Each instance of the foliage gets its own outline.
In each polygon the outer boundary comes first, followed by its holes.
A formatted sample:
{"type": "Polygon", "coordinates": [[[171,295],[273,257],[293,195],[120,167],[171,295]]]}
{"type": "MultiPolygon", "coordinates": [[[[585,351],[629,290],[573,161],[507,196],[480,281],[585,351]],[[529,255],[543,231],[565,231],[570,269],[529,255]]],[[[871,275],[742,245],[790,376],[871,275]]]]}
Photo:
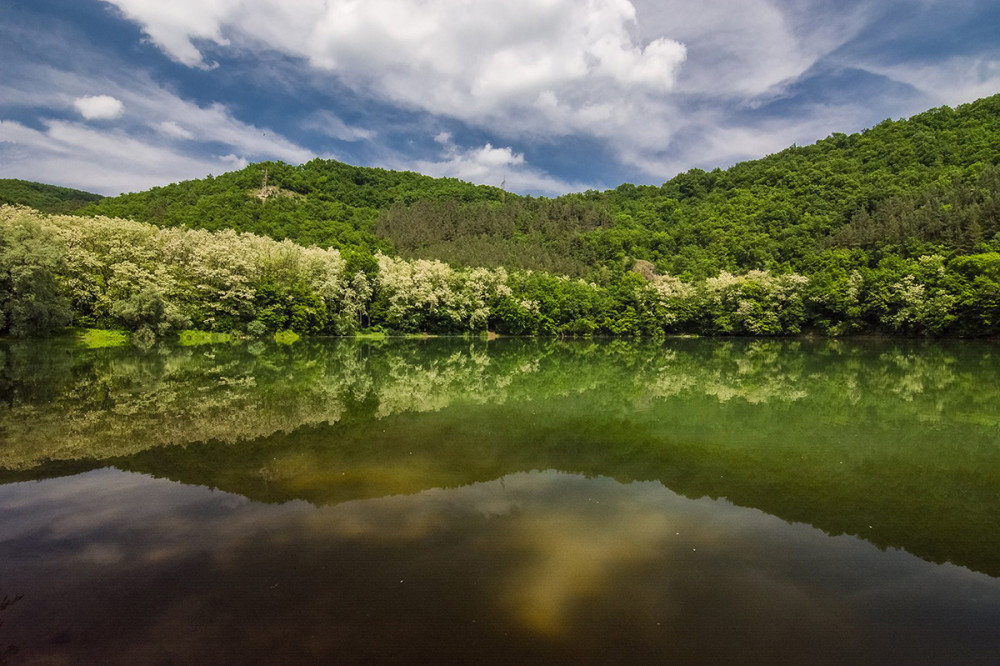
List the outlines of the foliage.
{"type": "Polygon", "coordinates": [[[90,349],[94,349],[108,347],[118,347],[128,344],[131,337],[128,332],[119,330],[93,329],[85,329],[79,333],[78,338],[82,346],[90,349]]]}
{"type": "Polygon", "coordinates": [[[611,219],[604,205],[588,201],[580,197],[567,196],[556,199],[513,198],[502,205],[492,201],[468,203],[424,200],[409,206],[398,204],[379,214],[376,230],[379,235],[390,240],[400,256],[411,259],[438,259],[454,265],[531,269],[578,276],[585,275],[598,257],[580,244],[581,234],[611,225],[611,219]]]}
{"type": "Polygon", "coordinates": [[[396,204],[410,204],[421,200],[471,202],[501,200],[502,192],[497,188],[478,186],[448,178],[437,179],[414,173],[353,166],[330,160],[317,159],[298,166],[275,162],[260,163],[216,177],[181,182],[141,192],[106,198],[84,209],[84,214],[135,219],[166,227],[182,227],[211,230],[232,229],[238,232],[251,232],[281,240],[288,239],[304,245],[371,251],[391,249],[391,244],[374,233],[378,211],[396,204]],[[266,171],[266,190],[262,187],[266,171]]]}
{"type": "Polygon", "coordinates": [[[303,334],[348,335],[367,330],[407,333],[454,333],[489,330],[512,335],[641,336],[693,333],[716,335],[785,335],[798,333],[989,336],[1000,331],[1000,95],[954,109],[944,107],[852,135],[835,134],[811,146],[797,147],[723,171],[689,170],[658,187],[623,185],[613,190],[542,199],[506,195],[497,188],[317,160],[298,167],[269,162],[220,176],[102,200],[86,209],[90,219],[49,217],[4,207],[0,245],[0,331],[18,335],[44,334],[72,320],[78,325],[148,330],[158,335],[182,328],[260,334],[287,329],[303,334]],[[153,224],[110,219],[99,214],[134,217],[153,224]]]}
{"type": "Polygon", "coordinates": [[[706,279],[699,295],[698,313],[703,319],[703,329],[709,332],[731,335],[777,335],[800,332],[805,317],[803,290],[809,279],[793,274],[773,276],[766,271],[753,271],[743,276],[735,276],[723,271],[718,277],[706,279]]]}
{"type": "Polygon", "coordinates": [[[137,343],[174,331],[189,329],[260,337],[269,332],[292,331],[299,335],[351,335],[363,330],[426,334],[492,331],[512,335],[661,337],[668,334],[779,336],[815,329],[832,335],[871,331],[899,335],[996,335],[1000,323],[1000,253],[989,252],[946,259],[938,254],[909,259],[891,254],[871,268],[849,250],[828,250],[814,276],[755,269],[739,275],[725,271],[698,281],[659,274],[650,262],[637,262],[632,270],[608,274],[601,283],[536,271],[499,268],[454,268],[437,260],[411,260],[354,252],[345,259],[338,250],[297,245],[245,233],[173,229],[115,219],[40,215],[25,208],[0,208],[0,272],[3,321],[11,335],[42,335],[70,322],[86,327],[118,328],[138,332],[137,343]]]}
{"type": "Polygon", "coordinates": [[[0,334],[7,333],[17,337],[44,336],[69,323],[70,312],[67,300],[59,288],[57,277],[62,269],[63,254],[60,241],[51,229],[44,226],[26,209],[3,207],[4,214],[0,221],[0,334]]]}
{"type": "Polygon", "coordinates": [[[27,181],[12,179],[0,179],[0,204],[17,205],[26,206],[43,212],[54,213],[68,213],[73,212],[89,204],[99,201],[104,198],[100,195],[73,189],[27,181]]]}

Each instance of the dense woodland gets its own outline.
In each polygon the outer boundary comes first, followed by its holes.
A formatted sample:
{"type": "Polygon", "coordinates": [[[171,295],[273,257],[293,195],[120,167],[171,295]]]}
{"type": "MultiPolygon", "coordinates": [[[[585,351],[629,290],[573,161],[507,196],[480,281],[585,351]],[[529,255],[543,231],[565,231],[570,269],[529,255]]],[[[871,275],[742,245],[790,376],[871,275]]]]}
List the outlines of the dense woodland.
{"type": "Polygon", "coordinates": [[[0,179],[0,204],[23,205],[46,213],[70,213],[102,199],[101,195],[73,189],[14,179],[0,179]]]}
{"type": "MultiPolygon", "coordinates": [[[[956,108],[941,107],[902,121],[886,121],[857,135],[838,135],[724,170],[684,172],[659,187],[629,185],[549,199],[517,196],[492,187],[318,160],[297,166],[266,162],[223,175],[95,201],[76,211],[87,218],[49,216],[9,206],[0,218],[0,331],[23,335],[47,331],[69,323],[161,332],[180,327],[243,331],[288,328],[307,333],[343,334],[374,328],[405,332],[495,331],[512,334],[709,335],[781,335],[812,331],[828,334],[996,335],[1000,324],[1000,95],[956,108]]],[[[59,212],[7,194],[7,180],[0,184],[2,200],[59,212]]]]}

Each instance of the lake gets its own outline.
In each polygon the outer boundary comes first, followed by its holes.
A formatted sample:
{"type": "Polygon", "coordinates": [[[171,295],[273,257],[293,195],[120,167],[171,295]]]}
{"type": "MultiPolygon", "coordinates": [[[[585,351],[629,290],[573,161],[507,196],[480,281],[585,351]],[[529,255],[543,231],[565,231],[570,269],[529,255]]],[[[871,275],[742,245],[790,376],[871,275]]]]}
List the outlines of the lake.
{"type": "Polygon", "coordinates": [[[0,664],[392,663],[995,664],[1000,647],[1000,347],[994,342],[673,339],[664,343],[501,339],[393,339],[84,349],[67,340],[0,343],[0,664]]]}

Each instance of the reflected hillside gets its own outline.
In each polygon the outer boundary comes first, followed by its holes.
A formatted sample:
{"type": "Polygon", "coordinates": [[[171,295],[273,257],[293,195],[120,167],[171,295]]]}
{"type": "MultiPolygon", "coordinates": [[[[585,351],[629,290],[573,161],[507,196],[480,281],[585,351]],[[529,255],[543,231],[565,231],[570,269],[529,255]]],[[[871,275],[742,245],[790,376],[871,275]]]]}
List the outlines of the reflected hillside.
{"type": "Polygon", "coordinates": [[[717,341],[680,339],[662,345],[607,342],[404,340],[377,343],[321,342],[283,346],[222,345],[182,348],[76,350],[58,342],[1,346],[0,464],[6,481],[53,476],[108,465],[235,492],[265,503],[302,499],[318,505],[463,485],[536,469],[555,469],[630,481],[655,480],[688,497],[720,497],[834,533],[854,533],[882,547],[899,547],[933,561],[950,561],[1000,576],[1000,533],[994,521],[1000,509],[1000,388],[995,380],[996,346],[988,344],[905,344],[869,341],[717,341]]]}

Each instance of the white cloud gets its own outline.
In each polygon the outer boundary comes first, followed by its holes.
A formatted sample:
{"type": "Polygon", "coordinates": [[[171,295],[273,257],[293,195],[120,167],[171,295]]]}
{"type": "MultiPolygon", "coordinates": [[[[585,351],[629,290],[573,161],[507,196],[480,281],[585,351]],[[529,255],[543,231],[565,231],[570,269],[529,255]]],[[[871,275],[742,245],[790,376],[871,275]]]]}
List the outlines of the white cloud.
{"type": "Polygon", "coordinates": [[[238,0],[200,0],[188,2],[168,2],[140,0],[114,0],[109,3],[115,5],[127,18],[142,23],[149,38],[172,57],[185,65],[206,68],[212,67],[202,59],[202,55],[192,42],[192,39],[209,40],[225,47],[229,42],[222,36],[220,20],[231,12],[237,11],[242,3],[238,0]]]}
{"type": "Polygon", "coordinates": [[[193,133],[186,129],[177,122],[172,120],[160,122],[156,127],[164,134],[174,138],[190,140],[194,138],[193,133]]]}
{"type": "Polygon", "coordinates": [[[174,151],[167,147],[132,137],[120,129],[109,131],[96,130],[79,123],[60,121],[48,121],[44,130],[37,130],[13,121],[0,121],[0,175],[59,184],[105,194],[141,190],[186,178],[201,177],[212,172],[219,173],[233,169],[232,161],[216,158],[201,158],[174,151]]]}
{"type": "Polygon", "coordinates": [[[905,63],[890,65],[882,65],[862,64],[867,70],[909,85],[924,94],[931,104],[955,106],[1000,92],[1000,60],[986,58],[962,56],[947,59],[930,64],[916,65],[905,63]]]}
{"type": "Polygon", "coordinates": [[[87,120],[112,119],[120,117],[124,111],[124,106],[122,102],[116,98],[108,95],[100,95],[96,96],[86,96],[80,97],[74,100],[74,105],[78,112],[87,120]]]}
{"type": "Polygon", "coordinates": [[[418,160],[412,163],[397,158],[394,168],[413,170],[433,177],[451,177],[474,183],[498,187],[502,185],[509,191],[538,193],[548,195],[556,195],[589,189],[586,184],[566,182],[528,164],[522,153],[517,153],[510,147],[495,147],[489,143],[476,148],[463,148],[454,144],[449,133],[443,132],[434,138],[445,147],[440,160],[418,160]]]}
{"type": "Polygon", "coordinates": [[[252,5],[228,0],[174,0],[168,9],[154,0],[107,0],[140,25],[157,45],[175,60],[193,66],[206,65],[196,41],[206,40],[220,46],[239,42],[251,48],[265,47],[303,58],[318,69],[332,72],[348,85],[393,103],[486,126],[505,136],[581,133],[618,136],[604,126],[621,129],[641,122],[655,106],[648,101],[671,91],[687,54],[684,45],[663,35],[639,42],[634,6],[626,0],[513,0],[503,3],[471,3],[464,0],[428,0],[419,4],[404,0],[305,0],[290,7],[278,0],[260,0],[252,5]]]}
{"type": "MultiPolygon", "coordinates": [[[[863,3],[834,9],[792,0],[558,0],[510,0],[501,4],[462,0],[302,0],[292,4],[277,0],[176,0],[167,7],[155,0],[105,0],[141,26],[151,40],[174,60],[203,68],[214,49],[270,50],[304,59],[316,70],[332,72],[344,85],[387,103],[456,119],[486,130],[502,141],[582,135],[603,140],[624,163],[661,172],[680,132],[705,125],[690,110],[693,99],[701,106],[752,106],[782,93],[783,88],[860,31],[876,10],[863,3]]],[[[369,138],[332,116],[316,118],[330,136],[349,141],[369,138]]],[[[457,171],[474,171],[481,159],[452,155],[435,164],[457,171]]],[[[718,144],[733,133],[724,129],[709,139],[718,144]]]]}
{"type": "MultiPolygon", "coordinates": [[[[357,155],[388,154],[388,165],[497,185],[506,175],[509,188],[551,193],[586,187],[560,180],[530,165],[515,148],[543,139],[557,149],[563,136],[598,143],[618,161],[662,180],[692,166],[723,166],[824,136],[833,131],[851,131],[870,121],[871,110],[848,106],[814,106],[783,123],[743,114],[797,89],[788,87],[816,66],[855,67],[912,84],[934,103],[955,104],[997,91],[1000,80],[996,60],[952,59],[921,68],[909,64],[876,66],[840,47],[895,9],[855,0],[833,6],[808,0],[511,0],[502,4],[461,0],[200,0],[102,0],[142,27],[148,39],[174,60],[191,67],[211,68],[221,52],[254,62],[255,75],[279,86],[330,86],[326,93],[350,88],[352,100],[395,112],[391,130],[369,116],[362,127],[344,121],[335,107],[310,114],[299,126],[341,141],[370,143],[354,147],[357,155]],[[437,159],[417,161],[375,141],[462,123],[492,142],[458,148],[446,131],[434,139],[444,148],[437,159]],[[269,70],[274,63],[309,70],[304,76],[269,70]]],[[[66,109],[98,90],[121,105],[115,127],[142,144],[202,155],[193,162],[215,164],[225,154],[236,160],[279,159],[298,163],[314,155],[269,129],[241,122],[223,105],[194,105],[142,75],[123,74],[116,61],[108,68],[37,77],[40,66],[17,65],[0,85],[0,98],[10,107],[66,109]]],[[[221,68],[210,77],[229,76],[221,68]]]]}
{"type": "MultiPolygon", "coordinates": [[[[314,153],[265,128],[257,127],[234,118],[227,108],[219,104],[203,107],[181,98],[144,77],[132,75],[116,81],[104,78],[101,85],[129,112],[112,128],[91,126],[87,123],[40,118],[44,129],[35,129],[18,122],[0,120],[0,174],[4,177],[24,178],[74,187],[105,194],[115,194],[241,168],[250,161],[277,159],[297,164],[316,157],[314,153]]],[[[95,80],[83,73],[63,71],[44,66],[24,67],[20,79],[3,88],[4,100],[13,105],[30,101],[31,105],[56,109],[65,108],[67,101],[82,98],[81,92],[92,88],[95,80]]]]}
{"type": "Polygon", "coordinates": [[[351,126],[329,111],[322,110],[312,113],[303,124],[304,128],[314,130],[332,138],[349,142],[368,140],[374,139],[377,133],[371,130],[351,126]]]}
{"type": "Polygon", "coordinates": [[[639,24],[645,34],[667,33],[688,45],[689,57],[677,83],[676,92],[746,99],[779,91],[783,84],[796,78],[866,25],[865,14],[875,10],[867,5],[851,8],[839,5],[833,10],[810,2],[801,7],[777,0],[702,0],[696,3],[685,0],[635,0],[639,24]]]}

